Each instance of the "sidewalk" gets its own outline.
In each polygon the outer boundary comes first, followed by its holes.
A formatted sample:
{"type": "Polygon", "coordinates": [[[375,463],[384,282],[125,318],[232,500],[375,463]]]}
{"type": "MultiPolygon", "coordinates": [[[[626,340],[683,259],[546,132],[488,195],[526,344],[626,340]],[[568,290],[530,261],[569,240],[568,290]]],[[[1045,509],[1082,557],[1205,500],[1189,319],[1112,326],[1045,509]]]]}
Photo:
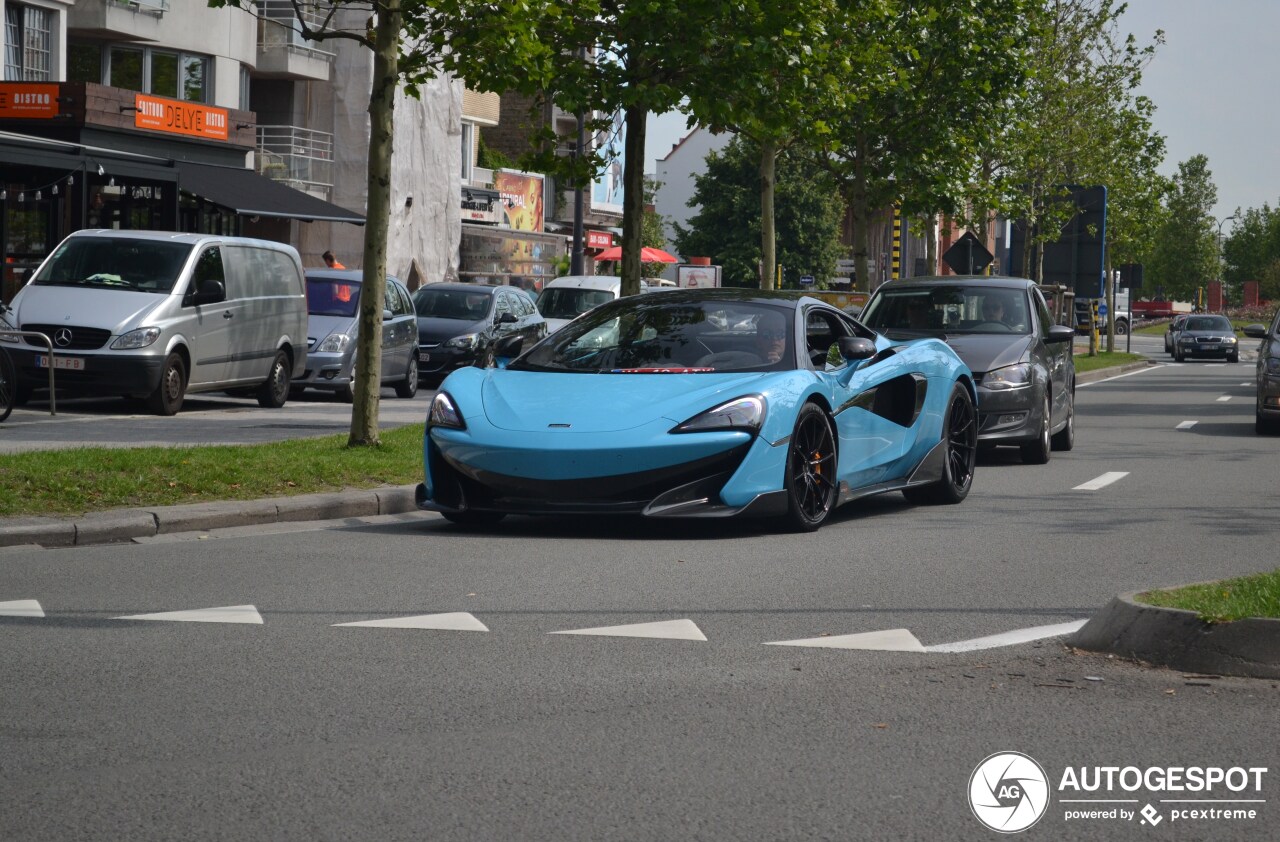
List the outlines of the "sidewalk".
{"type": "MultiPolygon", "coordinates": [[[[417,511],[414,501],[414,485],[240,501],[208,502],[188,505],[118,509],[67,517],[26,517],[0,518],[0,548],[18,546],[65,547],[128,541],[164,534],[286,522],[313,521],[395,514],[417,511]]],[[[1151,365],[1145,361],[1079,374],[1076,382],[1083,385],[1151,365]]]]}

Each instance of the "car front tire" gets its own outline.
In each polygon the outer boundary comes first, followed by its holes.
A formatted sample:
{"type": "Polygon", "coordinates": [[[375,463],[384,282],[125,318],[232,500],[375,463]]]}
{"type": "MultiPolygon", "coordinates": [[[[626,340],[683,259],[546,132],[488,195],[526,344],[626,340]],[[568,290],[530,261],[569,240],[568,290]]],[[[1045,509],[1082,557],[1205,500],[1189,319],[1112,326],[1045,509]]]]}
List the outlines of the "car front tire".
{"type": "Polygon", "coordinates": [[[1051,406],[1047,392],[1043,401],[1042,419],[1039,434],[1033,442],[1022,444],[1020,448],[1023,462],[1027,464],[1045,464],[1050,461],[1051,453],[1051,406]]]}
{"type": "Polygon", "coordinates": [[[171,416],[178,412],[183,402],[187,380],[186,367],[180,354],[172,352],[166,358],[162,367],[160,381],[156,389],[148,397],[148,406],[156,415],[171,416]]]}
{"type": "Polygon", "coordinates": [[[816,530],[825,522],[835,504],[837,487],[835,439],[831,422],[826,413],[814,403],[806,403],[800,410],[789,443],[783,485],[787,495],[788,509],[785,519],[788,527],[793,531],[807,532],[816,530]]]}
{"type": "Polygon", "coordinates": [[[1066,424],[1063,429],[1053,435],[1051,439],[1051,449],[1059,451],[1071,451],[1074,446],[1074,393],[1068,390],[1067,397],[1067,417],[1066,424]]]}

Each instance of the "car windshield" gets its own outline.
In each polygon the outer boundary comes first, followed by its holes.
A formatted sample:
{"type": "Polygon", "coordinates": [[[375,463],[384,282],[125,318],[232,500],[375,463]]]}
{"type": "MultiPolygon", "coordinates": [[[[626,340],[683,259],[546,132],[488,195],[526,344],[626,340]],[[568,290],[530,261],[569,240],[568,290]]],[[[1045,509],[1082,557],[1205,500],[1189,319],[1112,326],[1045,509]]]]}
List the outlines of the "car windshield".
{"type": "Polygon", "coordinates": [[[117,289],[167,294],[172,291],[192,250],[191,244],[119,237],[78,237],[62,243],[30,283],[37,285],[83,286],[106,289],[117,289]]]}
{"type": "Polygon", "coordinates": [[[488,291],[459,289],[437,290],[424,287],[416,291],[413,298],[416,316],[473,322],[485,319],[489,314],[494,298],[488,291]]]}
{"type": "Polygon", "coordinates": [[[569,287],[550,287],[543,290],[537,301],[537,308],[544,318],[573,319],[599,305],[614,300],[615,295],[609,290],[605,290],[569,287]]]}
{"type": "Polygon", "coordinates": [[[1234,331],[1231,322],[1225,316],[1204,316],[1188,318],[1183,329],[1187,331],[1220,331],[1229,332],[1234,331]]]}
{"type": "Polygon", "coordinates": [[[666,296],[631,296],[600,307],[556,333],[509,365],[515,370],[642,374],[661,373],[709,373],[727,371],[771,371],[795,368],[792,309],[754,302],[715,300],[662,301],[666,296]]]}
{"type": "Polygon", "coordinates": [[[958,284],[942,286],[913,285],[890,289],[881,289],[860,315],[860,321],[867,326],[884,333],[955,334],[1029,334],[1031,329],[1027,294],[1023,289],[958,284]]]}
{"type": "Polygon", "coordinates": [[[356,315],[361,287],[359,282],[349,280],[308,277],[306,286],[309,315],[352,317],[356,315]]]}

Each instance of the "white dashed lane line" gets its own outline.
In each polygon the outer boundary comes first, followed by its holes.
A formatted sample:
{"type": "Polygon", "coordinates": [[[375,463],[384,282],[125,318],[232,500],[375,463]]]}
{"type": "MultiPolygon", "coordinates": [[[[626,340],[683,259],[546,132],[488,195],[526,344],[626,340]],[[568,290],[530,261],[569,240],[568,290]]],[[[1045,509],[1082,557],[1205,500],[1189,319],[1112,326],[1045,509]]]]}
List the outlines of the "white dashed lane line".
{"type": "Polygon", "coordinates": [[[1089,491],[1095,491],[1114,483],[1123,478],[1129,475],[1129,472],[1107,472],[1096,478],[1077,486],[1072,490],[1089,491]]]}
{"type": "Polygon", "coordinates": [[[0,616],[36,618],[43,618],[45,615],[39,602],[33,599],[26,599],[12,601],[0,602],[0,616]]]}
{"type": "Polygon", "coordinates": [[[1197,424],[1197,421],[1193,420],[1185,420],[1178,424],[1175,429],[1178,430],[1189,430],[1197,424]]]}
{"type": "Polygon", "coordinates": [[[1233,398],[1229,395],[1225,395],[1217,398],[1217,402],[1225,402],[1229,401],[1233,398]]]}

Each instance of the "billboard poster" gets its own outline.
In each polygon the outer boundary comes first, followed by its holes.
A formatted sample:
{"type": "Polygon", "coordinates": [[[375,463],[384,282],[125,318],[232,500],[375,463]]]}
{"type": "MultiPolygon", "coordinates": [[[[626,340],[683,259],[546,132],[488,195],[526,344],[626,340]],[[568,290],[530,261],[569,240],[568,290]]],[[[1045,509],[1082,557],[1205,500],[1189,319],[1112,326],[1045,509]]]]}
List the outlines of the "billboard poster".
{"type": "Polygon", "coordinates": [[[708,288],[721,286],[721,265],[710,265],[682,264],[677,266],[676,285],[681,288],[708,288]]]}
{"type": "Polygon", "coordinates": [[[496,170],[494,174],[494,188],[500,193],[500,201],[510,228],[521,231],[544,232],[543,175],[504,170],[496,170]]]}
{"type": "Polygon", "coordinates": [[[598,172],[591,189],[591,207],[594,212],[623,214],[623,188],[625,124],[624,112],[620,110],[613,117],[610,128],[598,134],[595,139],[595,146],[604,156],[607,162],[602,171],[598,172]]]}

